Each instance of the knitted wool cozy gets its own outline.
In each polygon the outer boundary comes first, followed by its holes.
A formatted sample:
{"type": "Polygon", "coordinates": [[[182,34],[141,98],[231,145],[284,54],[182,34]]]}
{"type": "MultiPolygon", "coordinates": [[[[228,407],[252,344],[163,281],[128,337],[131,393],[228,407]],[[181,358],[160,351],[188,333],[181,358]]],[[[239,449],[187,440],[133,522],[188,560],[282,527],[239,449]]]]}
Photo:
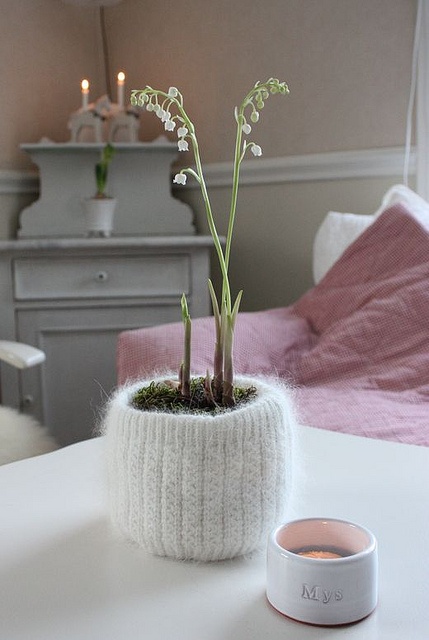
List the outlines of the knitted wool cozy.
{"type": "Polygon", "coordinates": [[[218,560],[245,554],[265,545],[270,531],[282,518],[291,488],[292,447],[295,419],[290,395],[284,387],[256,379],[242,378],[236,381],[241,386],[254,385],[257,389],[257,398],[241,407],[215,416],[143,412],[130,407],[129,400],[137,390],[148,383],[143,381],[118,391],[111,401],[104,422],[107,450],[110,508],[112,520],[125,536],[155,554],[179,559],[218,560]]]}

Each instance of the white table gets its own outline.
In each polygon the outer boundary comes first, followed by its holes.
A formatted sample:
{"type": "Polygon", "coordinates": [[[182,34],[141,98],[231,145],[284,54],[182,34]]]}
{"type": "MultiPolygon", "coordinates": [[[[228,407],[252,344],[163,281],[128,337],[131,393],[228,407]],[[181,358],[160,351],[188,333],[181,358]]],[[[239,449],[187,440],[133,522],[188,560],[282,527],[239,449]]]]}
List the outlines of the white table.
{"type": "Polygon", "coordinates": [[[285,618],[271,608],[265,598],[265,556],[208,564],[186,563],[155,557],[116,538],[111,531],[106,510],[102,438],[83,442],[44,456],[0,467],[0,640],[286,640],[342,638],[368,640],[427,640],[429,636],[429,449],[365,439],[302,427],[301,445],[303,462],[292,517],[327,516],[352,520],[370,528],[378,538],[380,559],[379,605],[371,616],[356,625],[337,628],[310,627],[285,618]]]}

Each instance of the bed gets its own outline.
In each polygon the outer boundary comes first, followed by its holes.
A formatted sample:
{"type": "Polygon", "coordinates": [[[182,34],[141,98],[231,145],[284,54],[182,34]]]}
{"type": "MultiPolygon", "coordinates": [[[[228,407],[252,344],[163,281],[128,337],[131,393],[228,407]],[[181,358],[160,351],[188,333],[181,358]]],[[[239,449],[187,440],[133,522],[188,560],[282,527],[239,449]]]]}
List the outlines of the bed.
{"type": "MultiPolygon", "coordinates": [[[[405,186],[397,185],[386,194],[379,210],[370,216],[330,212],[319,229],[314,242],[314,286],[291,306],[240,314],[236,326],[234,351],[236,372],[280,377],[294,389],[300,423],[315,427],[368,437],[418,445],[429,446],[429,205],[405,186]]],[[[148,378],[162,371],[177,371],[182,357],[182,323],[165,325],[123,332],[118,339],[117,364],[119,385],[138,378],[148,378]]],[[[202,374],[212,369],[214,329],[212,317],[193,320],[192,371],[202,374]]]]}

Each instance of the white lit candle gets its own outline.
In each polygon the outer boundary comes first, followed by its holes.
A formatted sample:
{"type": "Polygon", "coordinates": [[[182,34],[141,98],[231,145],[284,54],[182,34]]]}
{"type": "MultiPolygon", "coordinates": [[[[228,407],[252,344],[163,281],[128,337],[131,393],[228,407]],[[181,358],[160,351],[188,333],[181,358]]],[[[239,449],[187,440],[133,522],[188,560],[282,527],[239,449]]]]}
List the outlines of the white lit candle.
{"type": "Polygon", "coordinates": [[[125,75],[123,72],[119,72],[117,78],[117,98],[120,108],[124,108],[124,91],[125,75]]]}
{"type": "Polygon", "coordinates": [[[82,101],[82,109],[87,111],[88,107],[89,85],[89,80],[85,79],[81,81],[82,101]]]}

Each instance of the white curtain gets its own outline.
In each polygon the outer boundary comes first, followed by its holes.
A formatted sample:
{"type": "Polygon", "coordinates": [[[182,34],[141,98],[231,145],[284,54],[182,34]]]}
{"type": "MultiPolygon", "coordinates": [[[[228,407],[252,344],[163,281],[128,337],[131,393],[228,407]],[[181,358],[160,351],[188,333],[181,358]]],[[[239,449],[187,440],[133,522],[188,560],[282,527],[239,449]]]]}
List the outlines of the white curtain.
{"type": "Polygon", "coordinates": [[[416,34],[418,42],[417,69],[417,94],[416,117],[416,159],[417,191],[424,199],[429,200],[429,0],[418,0],[416,27],[416,34]]]}

